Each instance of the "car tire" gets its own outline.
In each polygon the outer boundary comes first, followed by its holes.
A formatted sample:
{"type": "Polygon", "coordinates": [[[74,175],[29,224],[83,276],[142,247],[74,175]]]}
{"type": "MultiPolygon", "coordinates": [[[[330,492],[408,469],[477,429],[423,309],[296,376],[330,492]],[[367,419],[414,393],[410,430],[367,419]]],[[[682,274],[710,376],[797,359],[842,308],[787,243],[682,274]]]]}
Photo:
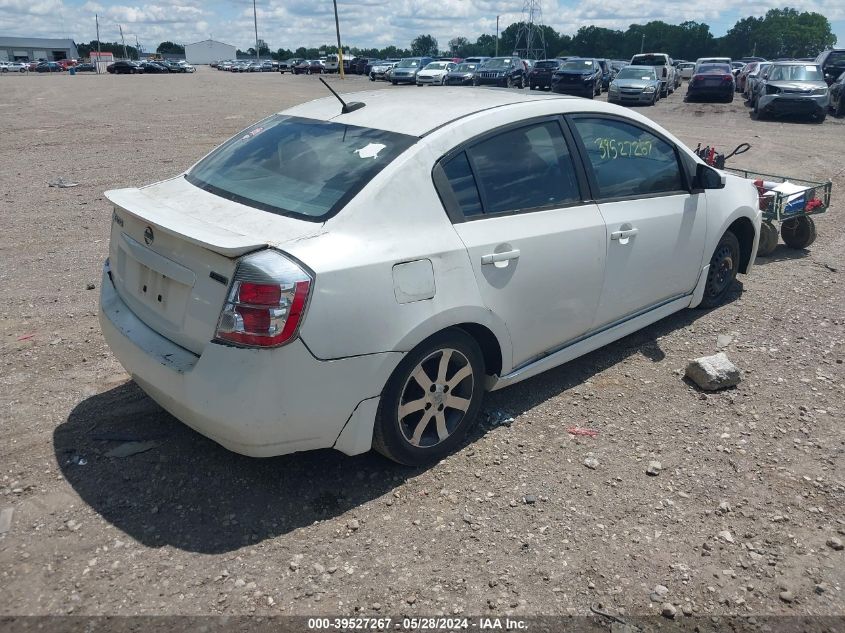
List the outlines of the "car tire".
{"type": "Polygon", "coordinates": [[[732,103],[734,99],[734,93],[732,93],[725,99],[726,103],[732,103]]]}
{"type": "Polygon", "coordinates": [[[703,297],[698,307],[706,309],[717,307],[723,303],[730,292],[739,269],[740,251],[739,241],[732,231],[726,231],[718,243],[711,258],[703,297]]]}
{"type": "Polygon", "coordinates": [[[656,106],[657,103],[659,99],[659,94],[656,90],[650,105],[655,106],[656,106]]]}
{"type": "Polygon", "coordinates": [[[765,117],[763,113],[759,107],[759,100],[755,99],[753,103],[752,110],[754,115],[757,120],[761,120],[765,117]]]}
{"type": "Polygon", "coordinates": [[[397,81],[395,80],[391,80],[392,85],[395,86],[397,85],[397,81]]]}
{"type": "Polygon", "coordinates": [[[534,89],[535,91],[537,86],[532,83],[529,84],[529,89],[533,91],[534,89]]]}
{"type": "Polygon", "coordinates": [[[513,88],[514,86],[513,78],[511,76],[507,76],[506,79],[505,83],[505,87],[509,89],[513,88]]]}
{"type": "Polygon", "coordinates": [[[475,425],[483,397],[485,372],[483,356],[475,340],[462,330],[450,328],[431,337],[409,352],[394,371],[382,392],[373,433],[373,448],[389,459],[408,466],[421,466],[438,461],[459,447],[475,425]],[[447,405],[451,401],[455,406],[447,405]]]}
{"type": "Polygon", "coordinates": [[[845,112],[845,99],[840,95],[840,100],[834,113],[838,117],[842,117],[845,112]]]}
{"type": "Polygon", "coordinates": [[[520,78],[519,89],[522,90],[525,88],[525,78],[523,77],[520,78]]]}
{"type": "Polygon", "coordinates": [[[761,223],[761,231],[758,246],[757,255],[764,257],[769,255],[776,249],[778,242],[778,229],[772,224],[765,221],[761,223]]]}
{"type": "Polygon", "coordinates": [[[805,216],[794,218],[782,222],[780,231],[781,237],[786,245],[791,248],[800,250],[805,249],[811,245],[816,239],[816,229],[815,224],[811,217],[805,216]]]}
{"type": "Polygon", "coordinates": [[[814,117],[818,124],[819,123],[823,123],[826,119],[827,113],[825,112],[821,112],[823,113],[818,114],[814,117]]]}

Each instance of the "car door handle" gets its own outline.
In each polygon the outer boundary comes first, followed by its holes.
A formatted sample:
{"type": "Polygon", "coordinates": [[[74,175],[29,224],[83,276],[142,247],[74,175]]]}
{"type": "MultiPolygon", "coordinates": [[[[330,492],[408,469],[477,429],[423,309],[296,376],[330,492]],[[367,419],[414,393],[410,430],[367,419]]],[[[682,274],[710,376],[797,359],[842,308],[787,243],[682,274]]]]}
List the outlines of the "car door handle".
{"type": "Polygon", "coordinates": [[[619,240],[626,239],[635,235],[639,232],[637,228],[630,228],[632,229],[621,230],[612,232],[610,236],[611,240],[619,240]]]}
{"type": "Polygon", "coordinates": [[[514,250],[497,253],[482,255],[481,260],[482,265],[487,265],[519,258],[520,254],[520,249],[514,249],[514,250]]]}

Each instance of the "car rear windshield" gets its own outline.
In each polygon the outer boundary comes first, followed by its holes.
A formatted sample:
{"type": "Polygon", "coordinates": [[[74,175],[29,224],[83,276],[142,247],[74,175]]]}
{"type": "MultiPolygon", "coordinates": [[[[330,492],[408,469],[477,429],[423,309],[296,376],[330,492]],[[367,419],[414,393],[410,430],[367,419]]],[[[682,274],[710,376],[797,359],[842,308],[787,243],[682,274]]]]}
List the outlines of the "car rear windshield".
{"type": "Polygon", "coordinates": [[[665,65],[668,63],[666,57],[662,55],[645,55],[639,56],[633,58],[631,63],[632,65],[649,66],[665,65]]]}
{"type": "Polygon", "coordinates": [[[487,69],[505,68],[511,63],[512,59],[510,58],[493,58],[484,63],[484,68],[487,69]]]}
{"type": "Polygon", "coordinates": [[[186,177],[193,185],[224,198],[273,213],[314,221],[321,221],[335,214],[379,172],[416,141],[415,137],[374,129],[298,117],[275,115],[239,133],[193,167],[186,177]]]}
{"type": "Polygon", "coordinates": [[[593,70],[593,60],[567,60],[561,65],[560,70],[572,70],[589,71],[593,70]]]}
{"type": "Polygon", "coordinates": [[[731,73],[731,67],[726,64],[702,64],[698,66],[697,72],[698,74],[721,73],[731,73]]]}
{"type": "Polygon", "coordinates": [[[841,51],[832,51],[825,62],[826,65],[845,66],[845,50],[841,51]]]}
{"type": "Polygon", "coordinates": [[[822,73],[818,66],[813,64],[797,64],[793,65],[776,65],[771,67],[768,77],[770,81],[818,81],[822,80],[822,73]]]}

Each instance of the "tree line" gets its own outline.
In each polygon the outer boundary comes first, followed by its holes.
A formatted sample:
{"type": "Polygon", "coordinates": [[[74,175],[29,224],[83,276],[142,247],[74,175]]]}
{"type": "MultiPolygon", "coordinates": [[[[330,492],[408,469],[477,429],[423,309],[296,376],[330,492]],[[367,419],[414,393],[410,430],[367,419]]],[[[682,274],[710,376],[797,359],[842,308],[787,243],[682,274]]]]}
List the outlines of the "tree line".
{"type": "MultiPolygon", "coordinates": [[[[769,10],[764,16],[740,19],[724,36],[715,37],[707,24],[687,20],[677,25],[659,21],[630,25],[625,31],[595,26],[583,26],[573,35],[563,34],[548,25],[535,25],[531,49],[544,48],[546,57],[577,55],[626,60],[640,51],[667,52],[677,59],[693,60],[699,57],[717,55],[735,57],[760,56],[771,60],[783,57],[812,57],[836,44],[837,38],[832,32],[828,18],[818,13],[786,8],[769,10]]],[[[509,24],[499,35],[498,42],[493,34],[481,34],[474,42],[461,35],[450,39],[444,48],[431,34],[419,34],[406,49],[391,45],[384,48],[367,48],[353,47],[349,52],[357,56],[382,59],[415,56],[451,56],[458,57],[507,55],[527,48],[524,22],[509,24]]],[[[259,57],[281,60],[296,57],[310,59],[337,51],[333,43],[318,47],[279,48],[273,51],[263,40],[259,40],[259,57]]],[[[184,47],[166,40],[156,48],[158,53],[184,53],[184,47]]],[[[114,42],[100,42],[101,50],[123,56],[124,45],[114,42]]],[[[76,45],[82,57],[87,57],[91,50],[97,51],[97,43],[76,45]]],[[[127,44],[126,51],[131,59],[138,59],[138,50],[127,44]]],[[[238,55],[255,56],[255,48],[249,48],[245,51],[237,50],[238,55]]]]}
{"type": "MultiPolygon", "coordinates": [[[[769,10],[764,16],[742,18],[723,36],[715,37],[707,24],[688,20],[677,25],[659,21],[630,25],[625,31],[595,26],[583,26],[573,35],[564,34],[547,25],[537,25],[531,48],[538,48],[538,42],[544,42],[546,57],[574,55],[616,59],[628,59],[642,50],[667,52],[676,58],[693,60],[704,56],[719,55],[740,58],[754,55],[772,59],[784,57],[811,57],[833,46],[838,38],[832,33],[829,19],[820,13],[785,8],[769,10]]],[[[482,33],[474,42],[462,35],[447,41],[445,49],[431,34],[422,34],[413,39],[408,48],[393,46],[382,48],[352,48],[350,52],[358,56],[384,59],[411,56],[493,56],[497,49],[496,36],[482,33]]],[[[517,22],[508,26],[499,34],[498,51],[502,56],[527,49],[524,34],[524,23],[517,22]]],[[[328,44],[321,47],[280,48],[272,52],[268,46],[266,53],[279,60],[293,57],[314,58],[336,50],[336,45],[328,44]]]]}

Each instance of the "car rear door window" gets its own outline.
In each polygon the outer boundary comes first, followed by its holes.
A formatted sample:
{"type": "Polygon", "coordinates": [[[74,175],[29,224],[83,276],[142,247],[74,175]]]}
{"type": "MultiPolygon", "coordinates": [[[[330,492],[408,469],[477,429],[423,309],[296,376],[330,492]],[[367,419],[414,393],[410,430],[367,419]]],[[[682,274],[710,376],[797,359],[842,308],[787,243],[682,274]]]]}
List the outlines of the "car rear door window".
{"type": "Polygon", "coordinates": [[[483,214],[483,210],[477,186],[465,152],[462,152],[452,158],[442,166],[456,199],[458,206],[465,217],[483,214]]]}
{"type": "Polygon", "coordinates": [[[632,197],[679,192],[684,191],[684,182],[674,146],[640,127],[617,119],[585,117],[573,117],[574,128],[583,143],[587,158],[587,166],[591,168],[594,184],[597,188],[596,197],[602,199],[632,197]]]}
{"type": "Polygon", "coordinates": [[[547,121],[509,130],[483,140],[469,147],[466,152],[479,189],[485,215],[559,206],[579,201],[580,197],[573,162],[559,124],[555,121],[547,121]]]}

